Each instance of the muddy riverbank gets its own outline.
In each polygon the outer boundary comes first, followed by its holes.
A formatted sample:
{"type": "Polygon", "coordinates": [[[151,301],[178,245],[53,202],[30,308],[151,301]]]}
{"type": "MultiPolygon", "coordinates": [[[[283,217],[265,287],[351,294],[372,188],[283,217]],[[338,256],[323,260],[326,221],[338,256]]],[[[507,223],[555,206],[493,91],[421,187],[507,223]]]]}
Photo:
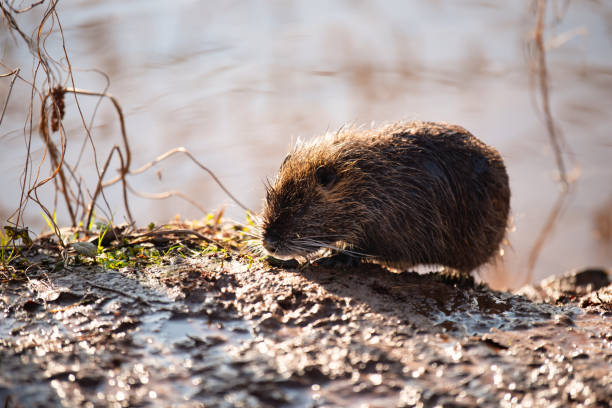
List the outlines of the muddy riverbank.
{"type": "Polygon", "coordinates": [[[486,286],[445,280],[439,274],[391,273],[373,264],[351,269],[329,269],[315,265],[291,269],[275,267],[244,252],[244,237],[239,228],[227,224],[224,228],[197,228],[200,237],[185,232],[186,225],[163,237],[134,231],[106,247],[106,255],[95,260],[72,252],[64,259],[41,242],[34,246],[15,267],[1,270],[0,301],[0,402],[9,407],[93,406],[260,407],[278,406],[305,407],[362,406],[378,407],[441,406],[609,406],[612,394],[612,288],[609,271],[595,269],[579,271],[510,293],[491,291],[486,286]],[[122,258],[112,247],[121,247],[122,258]]]}

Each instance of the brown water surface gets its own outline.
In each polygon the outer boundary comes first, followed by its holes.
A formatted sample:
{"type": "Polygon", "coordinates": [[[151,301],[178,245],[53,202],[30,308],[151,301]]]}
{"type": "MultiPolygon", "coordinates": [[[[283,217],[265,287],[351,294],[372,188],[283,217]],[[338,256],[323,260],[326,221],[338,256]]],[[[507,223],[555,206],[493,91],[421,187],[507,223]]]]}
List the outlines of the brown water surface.
{"type": "MultiPolygon", "coordinates": [[[[260,209],[264,194],[263,181],[273,175],[294,139],[311,137],[347,124],[377,124],[405,119],[437,120],[460,124],[504,154],[511,180],[513,221],[501,274],[492,268],[482,274],[497,287],[517,287],[524,282],[528,253],[559,191],[554,160],[531,79],[527,44],[535,24],[534,10],[524,2],[437,1],[334,2],[92,1],[59,2],[58,9],[77,88],[103,91],[107,84],[96,68],[109,76],[108,91],[117,97],[124,108],[135,168],[175,146],[185,146],[217,175],[249,208],[260,209]]],[[[549,2],[546,34],[553,114],[559,129],[564,133],[569,165],[579,177],[567,206],[537,264],[534,280],[586,264],[612,264],[612,140],[610,136],[610,107],[612,103],[612,7],[603,1],[549,2]]],[[[182,157],[176,157],[129,181],[136,190],[144,192],[182,191],[211,211],[228,203],[227,215],[242,221],[244,215],[204,172],[182,157]]],[[[27,84],[17,81],[0,130],[1,214],[4,220],[18,205],[19,177],[25,159],[24,138],[31,93],[27,84]]],[[[203,216],[199,210],[177,199],[155,201],[131,196],[131,206],[141,226],[152,220],[165,221],[179,213],[188,219],[203,216]]],[[[120,142],[117,116],[108,102],[102,102],[93,120],[92,133],[101,163],[112,145],[120,142]]],[[[20,66],[23,78],[32,79],[30,54],[19,38],[8,35],[4,20],[0,29],[2,72],[20,66]]],[[[75,164],[85,136],[73,98],[67,98],[68,163],[75,164]]],[[[56,60],[55,74],[63,81],[65,64],[56,26],[45,47],[56,60]]],[[[90,147],[86,147],[79,169],[91,192],[96,179],[90,147]]],[[[19,24],[28,33],[34,32],[44,8],[17,15],[19,24]]],[[[108,190],[107,199],[118,223],[124,220],[119,187],[108,190]]],[[[26,224],[39,231],[46,227],[38,208],[32,202],[26,210],[26,224]]],[[[79,98],[87,123],[92,119],[97,99],[79,98]]],[[[43,146],[35,135],[32,148],[36,164],[42,156],[43,146]]],[[[52,189],[40,189],[40,198],[52,206],[52,189]]],[[[9,79],[0,79],[0,100],[7,96],[9,79]]],[[[69,222],[62,206],[57,210],[60,224],[69,222]]]]}

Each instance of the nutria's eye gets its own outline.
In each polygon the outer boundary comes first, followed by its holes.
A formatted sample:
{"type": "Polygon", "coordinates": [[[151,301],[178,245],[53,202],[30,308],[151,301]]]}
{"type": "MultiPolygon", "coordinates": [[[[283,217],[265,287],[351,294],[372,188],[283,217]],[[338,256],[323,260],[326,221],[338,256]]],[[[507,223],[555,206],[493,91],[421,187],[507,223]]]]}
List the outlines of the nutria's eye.
{"type": "Polygon", "coordinates": [[[337,174],[334,168],[329,166],[322,166],[317,168],[315,172],[315,177],[317,181],[323,188],[328,189],[332,187],[335,183],[337,179],[337,174]]]}

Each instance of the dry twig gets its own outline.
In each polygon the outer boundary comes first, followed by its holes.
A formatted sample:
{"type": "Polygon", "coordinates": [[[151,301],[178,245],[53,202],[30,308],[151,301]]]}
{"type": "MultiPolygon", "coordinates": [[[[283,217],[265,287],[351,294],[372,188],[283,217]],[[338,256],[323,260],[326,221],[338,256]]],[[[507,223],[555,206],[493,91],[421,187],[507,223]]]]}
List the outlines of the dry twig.
{"type": "Polygon", "coordinates": [[[561,191],[534,243],[529,254],[526,281],[531,283],[533,276],[533,271],[543,247],[553,230],[561,214],[570,190],[571,181],[568,176],[561,146],[562,142],[562,136],[554,121],[550,106],[549,83],[549,75],[547,67],[544,37],[547,0],[537,0],[536,8],[537,22],[533,40],[534,48],[535,77],[541,98],[542,110],[550,143],[553,149],[561,186],[561,191]]]}

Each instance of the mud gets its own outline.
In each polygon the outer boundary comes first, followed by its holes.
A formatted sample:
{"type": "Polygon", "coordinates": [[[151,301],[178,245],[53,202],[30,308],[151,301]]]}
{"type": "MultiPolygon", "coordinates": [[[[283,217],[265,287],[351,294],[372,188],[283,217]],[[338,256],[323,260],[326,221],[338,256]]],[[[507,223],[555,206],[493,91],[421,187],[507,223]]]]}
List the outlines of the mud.
{"type": "Polygon", "coordinates": [[[174,406],[179,407],[328,407],[341,406],[397,407],[426,406],[610,406],[612,391],[612,288],[609,271],[595,269],[574,272],[521,290],[519,294],[492,291],[482,285],[449,281],[438,274],[391,273],[373,264],[354,269],[329,269],[315,265],[286,270],[246,256],[230,248],[229,252],[213,252],[184,257],[166,257],[156,265],[107,270],[95,264],[67,266],[42,250],[29,256],[39,267],[27,269],[23,277],[6,273],[0,288],[0,402],[9,407],[47,407],[51,406],[118,407],[174,406]]]}

